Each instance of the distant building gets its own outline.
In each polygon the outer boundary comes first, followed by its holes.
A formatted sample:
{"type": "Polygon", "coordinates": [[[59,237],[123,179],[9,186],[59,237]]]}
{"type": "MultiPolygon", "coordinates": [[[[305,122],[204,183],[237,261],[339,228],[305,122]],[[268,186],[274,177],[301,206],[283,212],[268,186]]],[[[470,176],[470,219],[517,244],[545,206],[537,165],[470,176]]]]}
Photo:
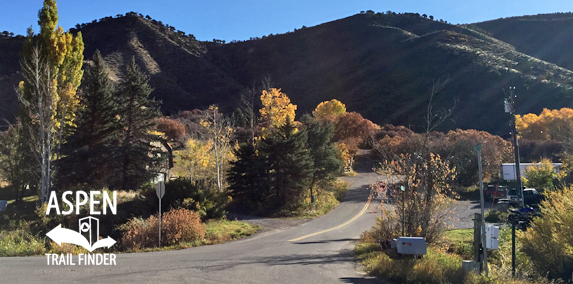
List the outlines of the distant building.
{"type": "MultiPolygon", "coordinates": [[[[516,179],[516,168],[515,163],[503,163],[502,165],[501,172],[503,179],[509,181],[515,181],[516,179]]],[[[525,172],[527,168],[540,166],[540,163],[520,163],[520,173],[523,178],[525,172]]],[[[558,173],[562,164],[563,163],[552,163],[553,167],[554,167],[555,173],[558,173]]]]}

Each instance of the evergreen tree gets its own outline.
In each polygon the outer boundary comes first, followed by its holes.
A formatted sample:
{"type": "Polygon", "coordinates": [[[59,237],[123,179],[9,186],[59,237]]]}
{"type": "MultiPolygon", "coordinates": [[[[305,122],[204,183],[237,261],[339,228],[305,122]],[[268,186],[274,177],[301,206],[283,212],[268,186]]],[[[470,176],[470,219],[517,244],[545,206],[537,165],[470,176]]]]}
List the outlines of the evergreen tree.
{"type": "Polygon", "coordinates": [[[4,192],[9,191],[11,196],[15,196],[16,205],[23,199],[25,191],[29,181],[33,177],[29,168],[22,166],[26,165],[27,151],[29,149],[24,142],[22,132],[22,125],[19,123],[14,125],[10,125],[8,129],[0,133],[0,178],[9,184],[8,186],[4,186],[0,191],[4,192]]]}
{"type": "Polygon", "coordinates": [[[270,189],[269,204],[270,208],[283,209],[293,209],[300,205],[304,199],[303,191],[309,187],[312,176],[313,163],[308,151],[306,142],[308,138],[306,131],[297,131],[291,120],[287,118],[285,124],[277,128],[277,131],[267,138],[262,138],[259,148],[259,155],[263,155],[268,162],[270,189]]]}
{"type": "Polygon", "coordinates": [[[326,185],[334,181],[338,172],[340,172],[344,162],[337,158],[337,150],[331,141],[334,135],[334,126],[332,122],[315,119],[309,116],[303,116],[302,121],[306,126],[306,130],[308,134],[308,147],[313,162],[312,177],[310,184],[311,194],[312,196],[312,189],[316,184],[326,185]]]}
{"type": "Polygon", "coordinates": [[[229,195],[232,196],[234,201],[241,204],[241,208],[251,211],[266,210],[268,203],[268,198],[270,191],[270,187],[267,163],[266,159],[257,155],[256,148],[250,143],[244,143],[237,149],[234,152],[236,160],[232,161],[228,175],[229,189],[229,195]]]}
{"type": "Polygon", "coordinates": [[[76,124],[62,149],[63,158],[57,162],[58,167],[57,176],[59,186],[76,185],[88,183],[96,187],[106,186],[115,169],[110,166],[110,161],[114,159],[113,155],[118,143],[120,129],[117,117],[119,110],[115,100],[113,83],[110,79],[108,69],[99,51],[97,49],[93,57],[93,64],[85,70],[82,85],[82,94],[80,100],[81,107],[75,120],[76,124]]]}
{"type": "Polygon", "coordinates": [[[132,63],[127,67],[126,77],[120,84],[117,96],[120,108],[119,123],[123,129],[120,139],[120,144],[117,155],[119,171],[115,178],[114,186],[124,189],[136,189],[144,183],[148,181],[159,172],[163,159],[167,156],[161,152],[161,137],[155,133],[156,125],[156,119],[162,116],[159,110],[159,102],[149,98],[152,89],[148,84],[148,76],[143,73],[135,62],[135,58],[132,58],[132,63]]]}

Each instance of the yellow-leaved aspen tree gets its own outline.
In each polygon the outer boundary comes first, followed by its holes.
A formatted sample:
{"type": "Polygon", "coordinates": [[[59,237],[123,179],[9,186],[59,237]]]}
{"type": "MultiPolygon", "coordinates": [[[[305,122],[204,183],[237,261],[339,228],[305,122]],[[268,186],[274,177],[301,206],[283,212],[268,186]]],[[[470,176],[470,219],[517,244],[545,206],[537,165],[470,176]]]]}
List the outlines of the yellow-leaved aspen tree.
{"type": "Polygon", "coordinates": [[[231,121],[226,117],[220,113],[217,106],[211,105],[208,110],[203,111],[204,119],[201,120],[201,125],[207,129],[208,133],[208,139],[213,141],[213,147],[212,149],[215,160],[216,173],[217,187],[220,192],[223,188],[223,176],[225,172],[224,167],[227,162],[228,164],[227,156],[228,158],[227,152],[232,151],[231,141],[234,131],[231,125],[231,121]]]}
{"type": "Polygon", "coordinates": [[[55,106],[52,113],[54,132],[59,133],[58,144],[58,154],[66,125],[72,125],[79,103],[79,99],[77,95],[77,90],[80,84],[83,73],[82,67],[84,46],[81,31],[75,37],[69,32],[64,32],[61,26],[57,27],[57,23],[59,18],[56,1],[52,0],[45,0],[43,7],[39,12],[39,19],[40,33],[38,37],[38,44],[42,53],[47,59],[55,80],[55,96],[54,100],[55,106]]]}
{"type": "Polygon", "coordinates": [[[213,140],[202,141],[193,139],[189,139],[185,144],[185,148],[175,152],[176,156],[176,163],[186,170],[180,174],[183,176],[189,176],[192,182],[202,178],[204,179],[209,177],[208,170],[211,159],[209,155],[213,148],[213,140]]]}
{"type": "Polygon", "coordinates": [[[265,90],[262,91],[261,99],[263,107],[259,110],[262,120],[265,125],[261,131],[261,137],[267,137],[275,129],[284,126],[288,120],[292,123],[294,122],[296,106],[291,103],[289,97],[285,94],[281,92],[281,89],[271,88],[269,91],[265,90]]]}
{"type": "Polygon", "coordinates": [[[333,99],[333,100],[321,102],[312,113],[314,117],[321,119],[328,117],[332,117],[333,118],[346,113],[346,109],[345,105],[341,102],[335,99],[333,99]]]}
{"type": "Polygon", "coordinates": [[[38,12],[39,19],[40,33],[36,42],[33,41],[34,34],[31,27],[28,31],[28,37],[24,45],[21,55],[21,67],[24,77],[24,81],[20,82],[19,89],[21,105],[20,117],[32,151],[38,150],[35,154],[40,165],[41,187],[41,201],[45,203],[45,194],[50,188],[52,148],[56,135],[60,135],[57,143],[61,144],[64,132],[64,126],[72,124],[79,102],[75,92],[81,83],[84,43],[80,32],[75,37],[70,33],[65,33],[61,27],[57,27],[58,15],[56,0],[45,0],[42,9],[38,12]]]}

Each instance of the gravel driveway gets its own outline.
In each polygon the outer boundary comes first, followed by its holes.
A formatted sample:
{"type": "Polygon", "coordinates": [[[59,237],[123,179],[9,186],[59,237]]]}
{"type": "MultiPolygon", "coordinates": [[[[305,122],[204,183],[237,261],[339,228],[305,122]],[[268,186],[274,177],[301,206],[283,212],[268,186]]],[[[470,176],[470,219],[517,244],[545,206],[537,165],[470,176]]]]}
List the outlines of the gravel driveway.
{"type": "MultiPolygon", "coordinates": [[[[452,212],[452,217],[454,218],[449,225],[450,229],[454,229],[473,228],[474,223],[473,218],[475,213],[481,213],[480,204],[479,200],[456,200],[450,209],[452,212]]],[[[486,201],[484,205],[484,209],[485,215],[491,209],[495,209],[498,207],[497,204],[493,204],[493,208],[491,201],[486,201]]]]}

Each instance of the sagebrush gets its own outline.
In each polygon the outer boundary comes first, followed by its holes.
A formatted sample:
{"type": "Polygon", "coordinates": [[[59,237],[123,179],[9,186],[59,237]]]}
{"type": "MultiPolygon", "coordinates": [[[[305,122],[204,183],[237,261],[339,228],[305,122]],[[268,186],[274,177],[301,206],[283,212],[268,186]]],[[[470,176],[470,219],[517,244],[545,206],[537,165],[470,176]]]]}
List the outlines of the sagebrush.
{"type": "MultiPolygon", "coordinates": [[[[172,245],[181,242],[191,242],[203,240],[205,235],[205,229],[201,222],[199,213],[187,209],[182,208],[178,209],[173,209],[162,215],[162,245],[172,245]]],[[[121,243],[126,250],[137,250],[149,247],[154,247],[158,245],[158,226],[159,222],[158,217],[154,215],[146,219],[138,218],[133,218],[125,224],[121,225],[119,229],[124,232],[122,236],[121,243]]]]}

